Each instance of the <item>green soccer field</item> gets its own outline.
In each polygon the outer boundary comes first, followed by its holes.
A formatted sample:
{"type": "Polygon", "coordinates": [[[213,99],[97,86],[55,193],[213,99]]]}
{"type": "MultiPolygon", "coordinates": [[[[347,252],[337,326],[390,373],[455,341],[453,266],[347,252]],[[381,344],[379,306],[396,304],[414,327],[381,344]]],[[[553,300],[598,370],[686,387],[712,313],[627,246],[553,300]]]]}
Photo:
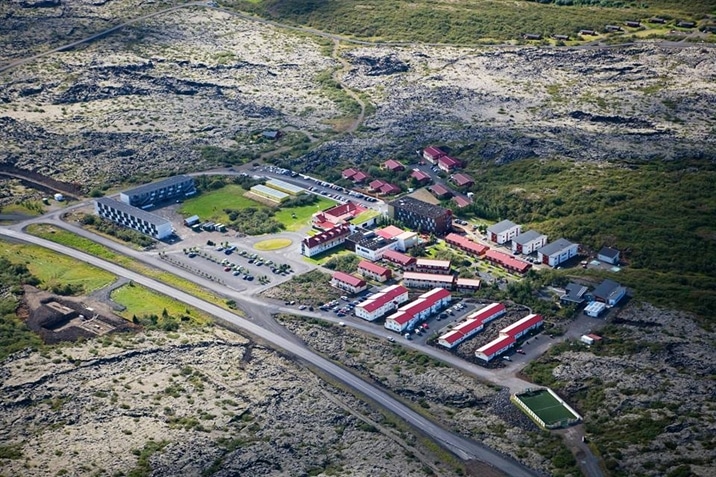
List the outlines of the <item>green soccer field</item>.
{"type": "Polygon", "coordinates": [[[535,394],[528,394],[518,395],[517,398],[521,401],[549,426],[564,420],[573,419],[577,417],[557,400],[548,392],[544,390],[535,394]]]}

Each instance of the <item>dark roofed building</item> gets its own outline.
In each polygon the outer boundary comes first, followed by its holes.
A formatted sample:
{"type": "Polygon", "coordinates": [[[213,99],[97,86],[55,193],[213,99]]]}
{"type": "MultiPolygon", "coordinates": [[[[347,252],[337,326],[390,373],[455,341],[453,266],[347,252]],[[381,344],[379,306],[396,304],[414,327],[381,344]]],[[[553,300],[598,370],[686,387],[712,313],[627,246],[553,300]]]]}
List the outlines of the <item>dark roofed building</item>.
{"type": "Polygon", "coordinates": [[[573,283],[569,283],[565,288],[565,294],[560,297],[560,301],[566,304],[582,304],[585,300],[584,296],[587,291],[587,287],[579,284],[573,283]]]}
{"type": "Polygon", "coordinates": [[[616,305],[626,294],[626,288],[614,281],[606,278],[594,291],[592,294],[596,300],[604,303],[610,306],[616,305]]]}
{"type": "Polygon", "coordinates": [[[695,27],[696,23],[692,21],[679,21],[676,26],[678,27],[685,28],[691,28],[695,27]]]}
{"type": "Polygon", "coordinates": [[[136,207],[145,208],[168,200],[181,199],[196,193],[194,178],[183,175],[176,175],[157,182],[142,185],[132,189],[120,193],[120,200],[124,203],[136,207]]]}
{"type": "Polygon", "coordinates": [[[640,22],[636,21],[627,21],[626,20],[625,25],[631,28],[637,28],[641,26],[640,22]]]}
{"type": "Polygon", "coordinates": [[[597,258],[600,261],[614,265],[618,265],[620,258],[620,251],[609,247],[604,246],[598,253],[597,258]]]}
{"type": "Polygon", "coordinates": [[[388,203],[389,217],[400,221],[409,227],[423,233],[432,233],[439,236],[443,236],[451,230],[452,226],[452,215],[451,211],[440,206],[421,201],[412,197],[403,197],[388,203]]]}

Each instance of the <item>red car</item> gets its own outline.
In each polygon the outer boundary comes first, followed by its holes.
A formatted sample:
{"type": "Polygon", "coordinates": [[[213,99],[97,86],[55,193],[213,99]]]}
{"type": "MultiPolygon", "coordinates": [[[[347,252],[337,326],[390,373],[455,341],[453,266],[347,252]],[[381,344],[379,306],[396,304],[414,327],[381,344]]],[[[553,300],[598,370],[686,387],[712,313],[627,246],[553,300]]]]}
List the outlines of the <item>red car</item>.
{"type": "Polygon", "coordinates": [[[426,323],[425,322],[422,326],[422,328],[427,329],[429,329],[429,325],[426,323]]]}
{"type": "Polygon", "coordinates": [[[523,349],[517,349],[516,352],[523,355],[526,354],[523,349]]]}
{"type": "Polygon", "coordinates": [[[226,267],[225,266],[224,271],[227,272],[231,271],[231,267],[226,267]]]}

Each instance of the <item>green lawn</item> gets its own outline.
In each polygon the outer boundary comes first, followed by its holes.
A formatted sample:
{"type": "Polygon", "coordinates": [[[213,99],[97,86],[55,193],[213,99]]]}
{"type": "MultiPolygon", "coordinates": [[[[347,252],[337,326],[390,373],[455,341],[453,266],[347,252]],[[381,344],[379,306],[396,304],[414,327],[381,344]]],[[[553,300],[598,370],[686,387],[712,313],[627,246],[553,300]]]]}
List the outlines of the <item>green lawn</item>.
{"type": "Polygon", "coordinates": [[[370,209],[361,213],[353,219],[352,223],[356,225],[360,225],[365,223],[374,218],[379,216],[380,212],[370,209]]]}
{"type": "Polygon", "coordinates": [[[235,184],[229,184],[217,190],[204,192],[190,199],[185,200],[179,211],[185,218],[194,215],[198,215],[202,221],[212,221],[226,224],[230,221],[223,209],[242,209],[250,207],[259,208],[265,208],[266,206],[243,196],[247,191],[240,186],[235,184]]]}
{"type": "Polygon", "coordinates": [[[573,414],[550,394],[546,391],[531,395],[517,395],[520,400],[549,426],[563,420],[574,419],[577,417],[573,414]]]}
{"type": "Polygon", "coordinates": [[[13,244],[6,242],[0,242],[0,253],[14,263],[25,263],[32,274],[42,281],[42,288],[49,288],[55,285],[69,284],[74,285],[82,285],[84,292],[88,293],[112,283],[115,278],[113,274],[43,248],[38,246],[13,244]]]}
{"type": "Polygon", "coordinates": [[[285,230],[290,231],[297,231],[305,227],[310,226],[310,222],[311,216],[315,213],[335,205],[335,201],[320,197],[317,203],[305,206],[288,208],[284,209],[282,208],[276,211],[274,218],[285,226],[285,230]],[[295,219],[292,215],[295,214],[295,219]]]}
{"type": "Polygon", "coordinates": [[[157,293],[143,286],[135,284],[128,284],[117,289],[112,292],[111,296],[114,301],[125,306],[126,310],[118,313],[129,320],[134,315],[138,316],[155,314],[161,316],[165,309],[169,315],[176,317],[184,315],[190,316],[193,322],[200,324],[206,324],[211,320],[207,315],[172,298],[162,294],[157,293]]]}

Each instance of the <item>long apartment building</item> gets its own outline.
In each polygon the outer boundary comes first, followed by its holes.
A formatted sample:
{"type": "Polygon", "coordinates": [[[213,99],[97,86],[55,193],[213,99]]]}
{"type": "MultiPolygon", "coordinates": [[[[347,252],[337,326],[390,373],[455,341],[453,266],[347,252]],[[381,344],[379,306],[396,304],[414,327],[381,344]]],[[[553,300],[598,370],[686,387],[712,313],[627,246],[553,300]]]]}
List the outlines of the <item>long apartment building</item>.
{"type": "Polygon", "coordinates": [[[405,271],[403,275],[403,285],[410,288],[436,288],[436,287],[448,289],[452,289],[455,283],[456,277],[455,275],[434,274],[413,272],[409,272],[405,271]]]}
{"type": "Polygon", "coordinates": [[[112,221],[118,224],[135,230],[160,240],[170,236],[174,231],[170,222],[164,218],[128,204],[105,197],[95,199],[94,203],[95,207],[95,212],[101,217],[112,221]]]}
{"type": "Polygon", "coordinates": [[[305,256],[310,257],[317,255],[331,249],[344,243],[346,239],[351,233],[350,227],[345,225],[340,225],[323,232],[303,239],[301,243],[301,254],[305,256]]]}
{"type": "Polygon", "coordinates": [[[489,249],[489,247],[477,243],[463,236],[454,233],[450,233],[445,238],[446,243],[473,256],[478,257],[484,255],[489,249]]]}
{"type": "Polygon", "coordinates": [[[388,204],[388,212],[390,217],[399,221],[409,227],[422,233],[431,233],[440,236],[447,234],[452,229],[452,212],[448,209],[407,196],[393,201],[388,204]]]}
{"type": "Polygon", "coordinates": [[[475,334],[483,330],[485,325],[497,318],[505,314],[506,310],[505,306],[501,303],[493,303],[467,316],[466,320],[462,323],[456,326],[449,332],[439,337],[438,344],[448,348],[452,348],[458,345],[475,334]]]}
{"type": "Polygon", "coordinates": [[[185,175],[176,175],[157,182],[142,185],[138,187],[120,193],[120,201],[131,206],[142,208],[147,208],[168,200],[182,199],[196,193],[195,183],[193,178],[185,175]]]}
{"type": "Polygon", "coordinates": [[[478,349],[475,353],[476,357],[486,362],[488,362],[513,347],[519,339],[531,331],[543,325],[543,319],[541,315],[534,314],[530,314],[518,321],[500,330],[498,338],[490,342],[478,349]]]}
{"type": "Polygon", "coordinates": [[[392,285],[375,294],[369,299],[355,307],[355,315],[367,321],[374,321],[383,316],[397,309],[399,305],[405,303],[409,298],[407,289],[400,285],[392,285]]]}
{"type": "Polygon", "coordinates": [[[441,288],[436,288],[419,296],[416,300],[402,306],[394,313],[386,318],[385,328],[400,333],[413,328],[417,324],[447,306],[450,302],[452,298],[450,292],[441,288]]]}

